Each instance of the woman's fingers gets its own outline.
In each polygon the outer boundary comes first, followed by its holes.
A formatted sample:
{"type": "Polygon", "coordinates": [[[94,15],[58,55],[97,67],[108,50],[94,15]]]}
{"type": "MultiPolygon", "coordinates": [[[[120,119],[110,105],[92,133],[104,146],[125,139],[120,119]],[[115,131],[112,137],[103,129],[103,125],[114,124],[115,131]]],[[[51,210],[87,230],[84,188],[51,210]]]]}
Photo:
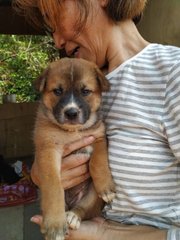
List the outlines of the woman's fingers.
{"type": "MultiPolygon", "coordinates": [[[[83,182],[89,178],[90,177],[89,172],[88,161],[89,163],[89,155],[85,154],[73,154],[63,159],[61,170],[61,179],[63,187],[65,190],[75,186],[83,182]]],[[[31,177],[33,182],[38,186],[39,186],[38,169],[37,165],[34,163],[32,166],[31,173],[31,177]]]]}
{"type": "Polygon", "coordinates": [[[76,186],[81,183],[88,179],[89,177],[90,179],[90,174],[88,173],[84,174],[83,175],[70,180],[67,180],[66,182],[66,180],[62,182],[63,188],[66,190],[76,186]]]}
{"type": "Polygon", "coordinates": [[[89,165],[88,160],[89,162],[89,156],[86,154],[74,154],[70,155],[66,158],[64,158],[62,165],[61,177],[62,183],[64,189],[68,189],[77,185],[84,181],[90,177],[89,172],[89,165]]]}
{"type": "Polygon", "coordinates": [[[32,222],[39,225],[40,227],[42,225],[42,221],[43,219],[41,215],[37,215],[33,216],[30,220],[32,222]]]}
{"type": "Polygon", "coordinates": [[[85,137],[77,141],[73,142],[69,143],[71,144],[66,144],[64,147],[63,157],[65,157],[74,151],[82,148],[86,146],[91,144],[96,139],[92,136],[87,136],[89,137],[85,137]]]}
{"type": "Polygon", "coordinates": [[[72,154],[67,157],[63,158],[61,168],[62,173],[64,171],[65,171],[75,168],[84,164],[88,163],[90,156],[87,154],[83,154],[79,153],[81,154],[72,154]]]}
{"type": "Polygon", "coordinates": [[[88,172],[89,170],[88,163],[84,162],[86,163],[84,163],[80,165],[80,164],[76,166],[70,168],[66,171],[62,171],[61,175],[61,179],[62,181],[64,180],[68,180],[72,178],[74,178],[78,176],[80,176],[88,172]]]}

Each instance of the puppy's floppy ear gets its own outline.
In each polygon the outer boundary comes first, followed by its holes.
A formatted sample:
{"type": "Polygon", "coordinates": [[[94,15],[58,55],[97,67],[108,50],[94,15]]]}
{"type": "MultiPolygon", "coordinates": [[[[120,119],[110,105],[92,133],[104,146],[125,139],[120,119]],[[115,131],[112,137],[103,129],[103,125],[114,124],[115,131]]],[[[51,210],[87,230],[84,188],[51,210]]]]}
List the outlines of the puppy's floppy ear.
{"type": "Polygon", "coordinates": [[[43,71],[43,72],[36,80],[34,85],[36,90],[41,93],[45,89],[48,75],[49,71],[48,67],[47,69],[43,71]]]}
{"type": "Polygon", "coordinates": [[[106,91],[110,90],[110,84],[106,77],[105,76],[102,72],[98,67],[95,67],[96,72],[97,76],[96,78],[99,86],[100,86],[100,88],[102,92],[106,92],[106,91]]]}

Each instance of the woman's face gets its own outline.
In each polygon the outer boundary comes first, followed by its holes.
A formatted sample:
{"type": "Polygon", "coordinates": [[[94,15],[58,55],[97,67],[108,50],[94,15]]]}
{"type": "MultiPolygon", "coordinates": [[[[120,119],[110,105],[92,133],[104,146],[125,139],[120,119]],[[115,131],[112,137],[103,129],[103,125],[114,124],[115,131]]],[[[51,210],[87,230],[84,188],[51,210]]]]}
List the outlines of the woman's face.
{"type": "Polygon", "coordinates": [[[90,11],[89,16],[85,25],[78,33],[78,27],[77,23],[79,14],[78,8],[76,4],[76,1],[72,0],[65,0],[63,3],[63,9],[62,14],[60,18],[58,27],[53,34],[53,38],[57,48],[62,49],[64,48],[66,52],[69,57],[82,58],[94,62],[100,67],[104,66],[106,59],[107,37],[104,30],[109,21],[107,17],[104,13],[103,9],[100,5],[100,1],[92,0],[94,5],[90,11]]]}

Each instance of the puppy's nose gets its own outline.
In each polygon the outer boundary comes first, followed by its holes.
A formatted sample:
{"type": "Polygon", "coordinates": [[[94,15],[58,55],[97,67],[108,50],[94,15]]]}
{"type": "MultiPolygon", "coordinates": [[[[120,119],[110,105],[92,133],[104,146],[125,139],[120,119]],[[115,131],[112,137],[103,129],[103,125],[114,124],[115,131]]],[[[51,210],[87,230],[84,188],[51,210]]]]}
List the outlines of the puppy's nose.
{"type": "Polygon", "coordinates": [[[78,116],[78,112],[79,112],[77,108],[69,108],[69,109],[65,111],[65,115],[68,119],[72,120],[76,118],[78,116]]]}

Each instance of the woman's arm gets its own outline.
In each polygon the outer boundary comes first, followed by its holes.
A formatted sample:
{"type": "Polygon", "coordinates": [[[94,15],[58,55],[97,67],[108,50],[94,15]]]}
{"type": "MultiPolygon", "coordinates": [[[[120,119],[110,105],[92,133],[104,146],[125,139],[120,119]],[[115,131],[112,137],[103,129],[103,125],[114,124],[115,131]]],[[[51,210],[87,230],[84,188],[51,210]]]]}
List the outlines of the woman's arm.
{"type": "MultiPolygon", "coordinates": [[[[107,221],[102,218],[95,218],[95,219],[82,222],[79,229],[77,230],[69,230],[69,232],[66,236],[65,240],[111,240],[109,239],[116,240],[166,240],[167,238],[167,232],[166,230],[162,230],[152,227],[147,226],[131,225],[126,225],[111,221],[107,221]]],[[[33,222],[39,225],[41,225],[42,220],[42,216],[36,215],[30,220],[33,222]]]]}

